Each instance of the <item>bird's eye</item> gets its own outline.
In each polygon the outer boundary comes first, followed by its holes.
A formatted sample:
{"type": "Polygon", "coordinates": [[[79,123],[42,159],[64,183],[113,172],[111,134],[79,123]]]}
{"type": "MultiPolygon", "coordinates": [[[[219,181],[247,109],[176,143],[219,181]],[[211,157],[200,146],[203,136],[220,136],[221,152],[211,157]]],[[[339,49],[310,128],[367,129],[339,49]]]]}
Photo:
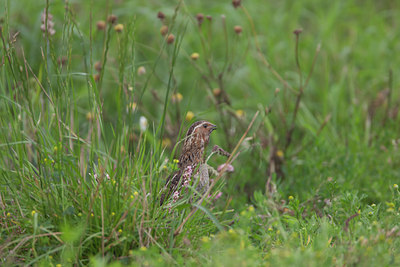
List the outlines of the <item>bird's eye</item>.
{"type": "Polygon", "coordinates": [[[207,128],[207,124],[203,124],[203,127],[206,128],[207,128]]]}

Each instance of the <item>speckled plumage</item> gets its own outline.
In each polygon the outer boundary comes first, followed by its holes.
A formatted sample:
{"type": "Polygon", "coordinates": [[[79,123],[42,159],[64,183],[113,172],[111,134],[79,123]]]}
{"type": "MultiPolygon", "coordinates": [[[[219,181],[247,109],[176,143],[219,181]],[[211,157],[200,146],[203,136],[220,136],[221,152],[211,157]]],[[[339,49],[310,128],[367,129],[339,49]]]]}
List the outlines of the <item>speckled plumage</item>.
{"type": "Polygon", "coordinates": [[[165,199],[169,197],[173,192],[177,190],[180,183],[182,175],[186,169],[190,166],[191,170],[196,170],[200,164],[204,163],[204,152],[207,146],[209,141],[210,135],[212,131],[216,129],[216,126],[206,121],[197,121],[190,126],[185,136],[184,142],[181,154],[179,158],[178,167],[180,169],[168,177],[166,184],[164,188],[167,192],[167,195],[165,192],[161,195],[160,204],[161,206],[165,199]]]}

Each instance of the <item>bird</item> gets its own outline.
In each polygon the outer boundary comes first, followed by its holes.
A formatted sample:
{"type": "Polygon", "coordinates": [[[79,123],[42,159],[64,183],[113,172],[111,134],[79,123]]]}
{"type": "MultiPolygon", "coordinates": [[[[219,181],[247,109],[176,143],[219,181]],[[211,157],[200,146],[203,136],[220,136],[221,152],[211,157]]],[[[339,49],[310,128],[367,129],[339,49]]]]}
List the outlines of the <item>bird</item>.
{"type": "Polygon", "coordinates": [[[182,150],[180,155],[178,159],[178,170],[171,174],[167,179],[166,183],[164,187],[164,193],[162,193],[160,200],[160,206],[164,203],[165,199],[169,198],[171,194],[178,192],[178,188],[181,183],[182,185],[182,177],[186,179],[183,182],[190,180],[190,176],[192,175],[192,172],[199,168],[202,163],[204,163],[204,152],[209,142],[211,133],[218,128],[217,126],[209,122],[204,120],[200,120],[193,123],[189,128],[185,136],[182,150]]]}

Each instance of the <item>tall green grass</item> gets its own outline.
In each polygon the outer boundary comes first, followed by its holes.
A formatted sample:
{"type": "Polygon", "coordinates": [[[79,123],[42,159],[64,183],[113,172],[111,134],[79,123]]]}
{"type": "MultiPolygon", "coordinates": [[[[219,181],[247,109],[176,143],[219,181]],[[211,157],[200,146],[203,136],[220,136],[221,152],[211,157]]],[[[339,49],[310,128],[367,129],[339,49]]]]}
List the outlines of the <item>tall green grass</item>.
{"type": "MultiPolygon", "coordinates": [[[[0,263],[7,265],[87,265],[126,264],[152,266],[165,265],[302,265],[309,266],[398,264],[399,230],[399,123],[398,115],[399,101],[397,71],[400,61],[394,56],[398,48],[397,14],[399,7],[395,2],[319,1],[243,3],[235,9],[230,2],[191,3],[183,1],[166,3],[91,1],[78,3],[15,1],[1,0],[0,119],[0,263]],[[210,141],[231,152],[237,147],[233,160],[235,171],[222,177],[202,203],[193,201],[192,191],[176,202],[159,206],[159,196],[166,179],[177,167],[173,160],[178,157],[181,140],[188,126],[197,119],[206,119],[217,124],[219,128],[210,141]],[[44,32],[40,30],[42,13],[51,14],[44,22],[44,32]],[[165,37],[160,34],[161,25],[169,26],[165,37]],[[156,18],[159,11],[165,13],[165,20],[156,18]],[[174,42],[166,41],[170,34],[174,35],[174,42]],[[241,26],[242,32],[235,32],[234,26],[241,26]],[[117,22],[108,21],[113,13],[117,22]],[[253,126],[249,121],[258,113],[253,126]],[[53,26],[56,31],[53,36],[49,31],[53,26]],[[200,21],[198,13],[205,13],[200,21]]],[[[225,159],[214,157],[208,163],[215,167],[223,163],[225,159]]]]}

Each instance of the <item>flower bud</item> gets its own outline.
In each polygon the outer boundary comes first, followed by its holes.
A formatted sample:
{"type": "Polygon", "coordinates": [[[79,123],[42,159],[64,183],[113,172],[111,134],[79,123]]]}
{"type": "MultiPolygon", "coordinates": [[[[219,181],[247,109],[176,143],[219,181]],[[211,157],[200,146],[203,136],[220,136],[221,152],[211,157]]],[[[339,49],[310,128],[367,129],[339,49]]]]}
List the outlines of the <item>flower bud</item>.
{"type": "Polygon", "coordinates": [[[174,42],[175,38],[176,37],[172,34],[169,34],[166,41],[167,41],[167,44],[172,44],[174,42]]]}
{"type": "Polygon", "coordinates": [[[100,30],[105,30],[106,26],[106,22],[102,20],[98,21],[96,24],[97,30],[102,31],[100,30]]]}
{"type": "Polygon", "coordinates": [[[192,53],[191,55],[191,59],[195,61],[199,58],[199,54],[197,53],[192,53]]]}
{"type": "Polygon", "coordinates": [[[232,3],[232,4],[234,8],[238,8],[241,4],[241,0],[233,0],[232,3]]]}
{"type": "Polygon", "coordinates": [[[160,32],[162,36],[165,36],[168,32],[168,26],[164,25],[160,28],[160,32]]]}
{"type": "Polygon", "coordinates": [[[242,30],[242,27],[238,25],[236,25],[235,27],[234,25],[234,30],[236,34],[241,34],[242,30]]]}
{"type": "Polygon", "coordinates": [[[144,66],[140,66],[137,70],[138,77],[139,76],[141,76],[146,74],[146,70],[144,66]]]}
{"type": "Polygon", "coordinates": [[[198,13],[196,16],[197,22],[198,20],[198,22],[199,27],[203,22],[204,18],[204,15],[202,13],[198,13]]]}
{"type": "Polygon", "coordinates": [[[156,17],[162,21],[165,19],[165,14],[163,12],[159,11],[157,15],[158,16],[156,17]]]}
{"type": "Polygon", "coordinates": [[[97,72],[101,72],[102,68],[102,63],[99,61],[97,61],[94,65],[94,67],[97,72]]]}
{"type": "Polygon", "coordinates": [[[191,111],[188,111],[186,115],[186,121],[191,121],[193,119],[194,115],[195,114],[191,111]]]}
{"type": "Polygon", "coordinates": [[[115,31],[119,33],[122,32],[124,27],[123,24],[117,24],[114,28],[115,31]]]}
{"type": "Polygon", "coordinates": [[[116,23],[117,19],[117,16],[113,14],[112,14],[108,16],[107,21],[112,24],[116,23]]]}
{"type": "Polygon", "coordinates": [[[222,91],[220,90],[222,89],[216,88],[214,89],[213,90],[213,94],[215,97],[219,97],[220,96],[222,91]]]}

